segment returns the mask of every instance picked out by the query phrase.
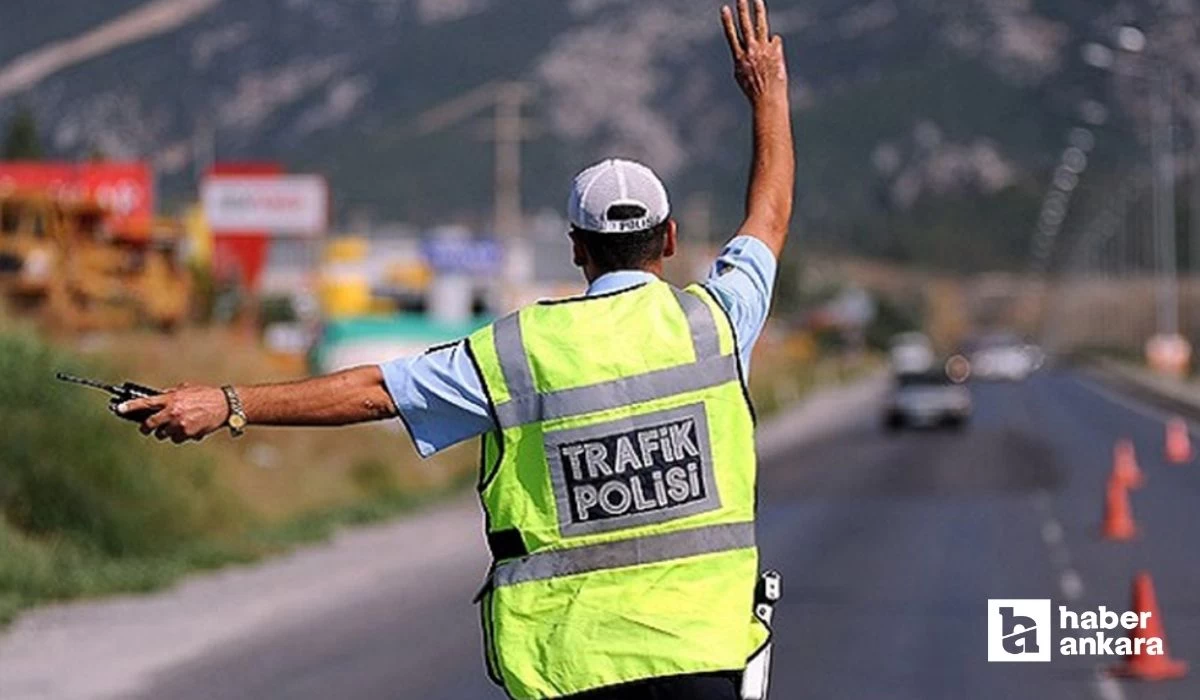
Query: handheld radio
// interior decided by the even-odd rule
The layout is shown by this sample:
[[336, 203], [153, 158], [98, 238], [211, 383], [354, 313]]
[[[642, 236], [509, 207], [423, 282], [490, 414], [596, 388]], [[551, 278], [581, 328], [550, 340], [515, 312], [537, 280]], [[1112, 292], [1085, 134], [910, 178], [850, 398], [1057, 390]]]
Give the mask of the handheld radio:
[[160, 395], [162, 391], [127, 381], [119, 385], [114, 385], [91, 379], [81, 378], [60, 372], [55, 374], [58, 380], [69, 383], [81, 385], [104, 391], [112, 396], [108, 404], [109, 410], [119, 418], [139, 423], [143, 422], [156, 412], [152, 409], [138, 410], [123, 414], [117, 412], [117, 406], [130, 400]]

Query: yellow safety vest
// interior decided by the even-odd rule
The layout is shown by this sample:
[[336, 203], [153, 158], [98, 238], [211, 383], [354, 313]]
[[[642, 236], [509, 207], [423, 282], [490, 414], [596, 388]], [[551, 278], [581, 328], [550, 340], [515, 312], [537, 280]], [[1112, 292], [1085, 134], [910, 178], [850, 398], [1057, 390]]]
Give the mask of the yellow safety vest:
[[741, 375], [733, 328], [723, 310], [705, 289], [696, 285], [683, 291], [658, 280], [612, 294], [544, 302], [524, 308], [471, 335], [466, 343], [488, 395], [497, 429], [484, 437], [480, 490], [494, 562], [480, 599], [489, 674], [517, 700], [551, 698], [653, 677], [741, 669], [767, 638], [766, 628], [753, 617], [753, 595], [759, 570], [754, 535], [756, 465], [752, 412]]

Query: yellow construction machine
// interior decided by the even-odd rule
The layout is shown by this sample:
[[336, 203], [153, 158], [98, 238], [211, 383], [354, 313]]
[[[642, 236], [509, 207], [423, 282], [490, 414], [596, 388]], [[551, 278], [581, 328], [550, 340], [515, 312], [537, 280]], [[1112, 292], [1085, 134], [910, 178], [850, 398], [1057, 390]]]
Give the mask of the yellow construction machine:
[[66, 201], [37, 193], [0, 193], [0, 290], [13, 310], [37, 315], [50, 327], [73, 331], [114, 330], [143, 325], [170, 330], [187, 320], [190, 297], [190, 275], [181, 262], [182, 225], [170, 220], [157, 220], [138, 231], [113, 230], [109, 212], [93, 201]]

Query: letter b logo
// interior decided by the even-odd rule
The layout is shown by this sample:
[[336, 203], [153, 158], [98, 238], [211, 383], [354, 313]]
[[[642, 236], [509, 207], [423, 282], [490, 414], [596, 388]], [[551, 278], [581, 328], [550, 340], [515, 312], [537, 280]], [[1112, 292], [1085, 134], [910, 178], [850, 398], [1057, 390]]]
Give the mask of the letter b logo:
[[1007, 654], [1039, 653], [1039, 648], [1037, 642], [1037, 623], [1031, 617], [1016, 615], [1012, 607], [1001, 607], [1002, 646]]
[[988, 662], [1050, 662], [1051, 654], [1050, 626], [1052, 622], [1051, 602], [1047, 599], [988, 599]]

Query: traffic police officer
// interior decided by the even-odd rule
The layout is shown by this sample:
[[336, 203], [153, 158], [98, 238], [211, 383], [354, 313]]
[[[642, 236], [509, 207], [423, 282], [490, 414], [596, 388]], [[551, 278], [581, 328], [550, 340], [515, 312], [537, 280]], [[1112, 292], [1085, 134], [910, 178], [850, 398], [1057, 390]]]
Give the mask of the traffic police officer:
[[745, 222], [715, 262], [705, 282], [679, 290], [660, 280], [664, 258], [675, 253], [677, 232], [664, 186], [649, 168], [628, 160], [608, 160], [587, 169], [574, 179], [568, 206], [574, 260], [590, 283], [584, 296], [532, 304], [453, 344], [411, 358], [286, 384], [227, 387], [187, 386], [126, 404], [125, 410], [158, 409], [142, 426], [143, 432], [177, 442], [198, 439], [227, 425], [239, 432], [247, 425], [336, 425], [400, 416], [423, 457], [473, 436], [483, 435], [483, 460], [479, 485], [494, 562], [480, 596], [489, 674], [513, 698], [734, 700], [739, 672], [768, 636], [752, 613], [758, 563], [754, 539], [755, 471], [752, 412], [744, 387], [749, 355], [767, 314], [778, 256], [787, 237], [795, 179], [786, 69], [781, 38], [770, 35], [763, 0], [739, 0], [735, 12], [723, 7], [721, 17], [738, 81], [752, 106], [754, 146]]

